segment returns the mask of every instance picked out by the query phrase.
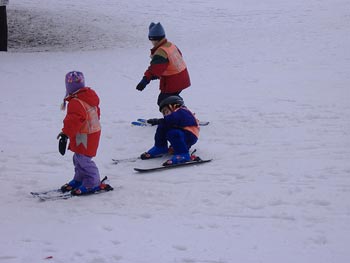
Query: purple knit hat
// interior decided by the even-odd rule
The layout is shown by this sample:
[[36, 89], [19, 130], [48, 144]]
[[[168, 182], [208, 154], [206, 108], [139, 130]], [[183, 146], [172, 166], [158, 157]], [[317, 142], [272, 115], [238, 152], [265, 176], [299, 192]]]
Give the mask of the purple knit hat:
[[72, 94], [77, 91], [81, 88], [85, 87], [85, 81], [83, 73], [78, 71], [72, 71], [68, 73], [67, 73], [65, 77], [66, 93], [66, 95]]

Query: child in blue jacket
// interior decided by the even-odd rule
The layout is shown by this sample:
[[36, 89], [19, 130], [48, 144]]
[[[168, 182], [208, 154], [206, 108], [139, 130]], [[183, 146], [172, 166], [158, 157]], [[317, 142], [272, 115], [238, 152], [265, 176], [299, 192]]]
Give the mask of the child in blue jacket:
[[163, 165], [169, 165], [187, 162], [191, 160], [189, 149], [197, 142], [199, 135], [199, 128], [198, 121], [192, 112], [185, 107], [183, 99], [178, 96], [170, 96], [162, 101], [159, 105], [159, 109], [162, 113], [164, 117], [160, 119], [149, 119], [148, 122], [153, 125], [158, 125], [154, 138], [154, 146], [149, 150], [141, 155], [141, 160], [150, 159], [168, 153], [169, 149], [168, 144], [168, 140], [173, 150], [173, 154], [172, 158], [166, 161]]

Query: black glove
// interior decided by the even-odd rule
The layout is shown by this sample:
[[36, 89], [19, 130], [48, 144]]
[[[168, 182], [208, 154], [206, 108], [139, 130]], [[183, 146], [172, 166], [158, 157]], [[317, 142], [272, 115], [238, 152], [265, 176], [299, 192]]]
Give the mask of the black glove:
[[154, 118], [152, 119], [148, 119], [147, 122], [148, 123], [152, 125], [152, 126], [162, 124], [164, 120], [163, 118], [159, 119], [158, 118]]
[[152, 75], [151, 80], [155, 80], [160, 79], [158, 76], [154, 75]]
[[144, 76], [137, 86], [136, 85], [136, 89], [140, 91], [144, 90], [147, 85], [148, 85], [150, 81]]
[[58, 146], [59, 152], [62, 154], [60, 155], [64, 155], [66, 151], [67, 142], [68, 138], [68, 136], [61, 132], [61, 133], [58, 134], [57, 139], [59, 139], [59, 143]]

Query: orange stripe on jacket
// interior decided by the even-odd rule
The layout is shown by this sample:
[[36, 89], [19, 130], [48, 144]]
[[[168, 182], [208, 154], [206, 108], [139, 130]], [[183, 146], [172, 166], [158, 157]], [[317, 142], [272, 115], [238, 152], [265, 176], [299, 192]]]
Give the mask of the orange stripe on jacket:
[[167, 76], [174, 75], [179, 73], [186, 69], [186, 65], [179, 51], [175, 45], [169, 42], [167, 42], [171, 44], [169, 46], [165, 45], [160, 47], [160, 49], [164, 50], [166, 52], [169, 62], [169, 64], [167, 68], [163, 73], [162, 75]]
[[87, 115], [86, 119], [83, 124], [79, 132], [83, 134], [91, 134], [97, 132], [101, 130], [101, 127], [96, 106], [91, 106], [87, 103], [77, 98], [73, 98], [80, 102], [81, 106], [82, 105], [85, 110]]
[[184, 127], [183, 129], [188, 131], [192, 133], [198, 138], [199, 138], [199, 130], [200, 130], [199, 126], [186, 126], [188, 127]]
[[192, 133], [198, 138], [199, 138], [200, 127], [199, 126], [199, 121], [195, 116], [195, 114], [190, 111], [190, 110], [185, 107], [181, 107], [177, 108], [173, 107], [170, 105], [169, 104], [171, 112], [175, 112], [180, 109], [184, 109], [191, 113], [194, 118], [195, 118], [197, 125], [195, 126], [186, 126], [181, 128], [184, 130], [186, 130]]

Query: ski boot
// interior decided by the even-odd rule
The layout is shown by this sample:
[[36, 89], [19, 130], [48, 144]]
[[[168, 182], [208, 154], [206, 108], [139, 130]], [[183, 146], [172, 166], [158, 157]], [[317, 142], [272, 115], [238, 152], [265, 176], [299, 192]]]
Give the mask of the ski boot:
[[141, 154], [140, 158], [143, 160], [151, 159], [154, 158], [162, 156], [164, 154], [168, 153], [168, 147], [161, 147], [153, 146], [150, 150], [142, 154]]
[[87, 188], [83, 185], [78, 188], [72, 190], [71, 193], [72, 195], [77, 196], [91, 194], [95, 193], [95, 192], [100, 190], [100, 186], [95, 187], [91, 188]]
[[81, 186], [82, 182], [77, 181], [73, 179], [74, 180], [72, 180], [68, 183], [65, 184], [60, 188], [62, 192], [63, 193], [71, 191], [80, 186]]
[[175, 155], [170, 159], [163, 163], [163, 166], [165, 166], [177, 164], [184, 163], [192, 160], [191, 159], [191, 158], [189, 153], [185, 153], [183, 154], [179, 154]]

